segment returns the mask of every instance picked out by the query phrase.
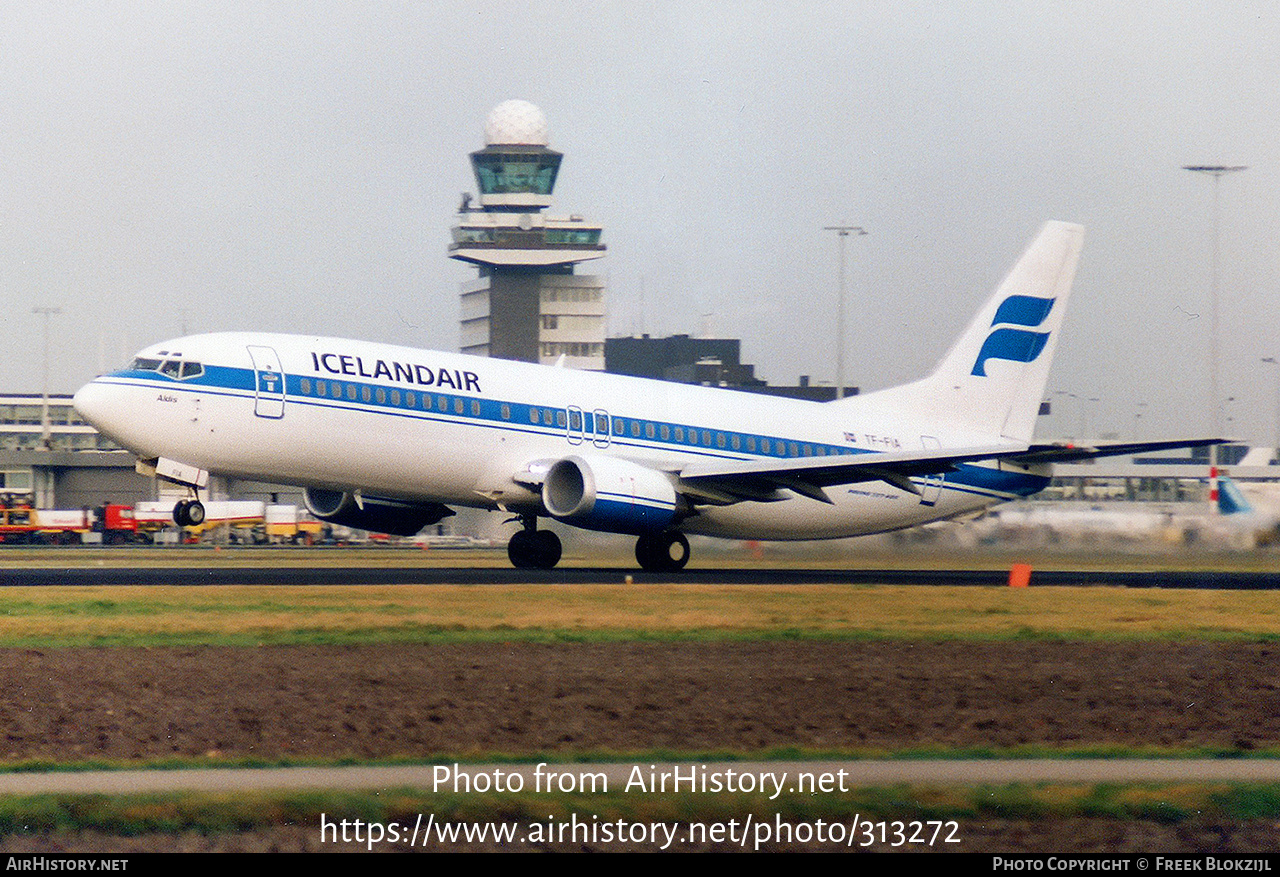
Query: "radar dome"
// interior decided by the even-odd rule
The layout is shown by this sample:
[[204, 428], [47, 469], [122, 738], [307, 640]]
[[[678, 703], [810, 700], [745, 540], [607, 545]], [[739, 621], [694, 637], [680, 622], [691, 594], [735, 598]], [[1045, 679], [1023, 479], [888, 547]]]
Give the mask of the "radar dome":
[[538, 107], [528, 101], [520, 100], [508, 100], [495, 107], [488, 116], [485, 125], [485, 133], [486, 145], [520, 145], [547, 146], [549, 141], [547, 118]]

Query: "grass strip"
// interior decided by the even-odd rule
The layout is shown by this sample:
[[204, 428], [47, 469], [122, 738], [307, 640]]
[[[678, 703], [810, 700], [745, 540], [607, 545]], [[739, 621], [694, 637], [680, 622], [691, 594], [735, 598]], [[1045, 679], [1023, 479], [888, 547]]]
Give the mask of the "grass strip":
[[816, 639], [854, 641], [906, 639], [998, 641], [1137, 640], [1280, 641], [1280, 602], [1267, 592], [1073, 587], [1036, 588], [809, 585], [768, 587], [733, 585], [427, 585], [419, 586], [300, 586], [283, 589], [266, 586], [172, 587], [113, 586], [0, 589], [0, 646], [17, 647], [403, 643], [691, 641]]

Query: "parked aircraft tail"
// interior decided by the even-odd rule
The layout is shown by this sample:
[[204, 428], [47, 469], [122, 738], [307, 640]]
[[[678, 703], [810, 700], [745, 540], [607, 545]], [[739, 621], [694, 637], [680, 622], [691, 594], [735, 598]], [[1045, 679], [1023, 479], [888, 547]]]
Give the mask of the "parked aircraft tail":
[[1221, 475], [1218, 482], [1218, 511], [1224, 515], [1249, 513], [1253, 511], [1253, 507], [1245, 497], [1237, 484], [1231, 479]]

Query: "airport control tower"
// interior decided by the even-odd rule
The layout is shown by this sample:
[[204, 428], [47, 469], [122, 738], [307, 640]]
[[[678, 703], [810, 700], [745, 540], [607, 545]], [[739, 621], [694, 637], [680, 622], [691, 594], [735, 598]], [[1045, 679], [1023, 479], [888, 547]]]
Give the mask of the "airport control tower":
[[550, 205], [562, 154], [549, 149], [547, 119], [535, 105], [521, 100], [508, 100], [492, 110], [485, 123], [485, 148], [470, 155], [479, 192], [478, 206], [464, 194], [449, 248], [450, 257], [477, 265], [480, 277], [462, 285], [461, 350], [465, 353], [545, 364], [555, 363], [563, 354], [565, 366], [603, 371], [605, 334], [604, 277], [574, 274], [575, 264], [604, 256], [601, 226], [588, 223], [579, 215], [558, 216], [542, 213]]

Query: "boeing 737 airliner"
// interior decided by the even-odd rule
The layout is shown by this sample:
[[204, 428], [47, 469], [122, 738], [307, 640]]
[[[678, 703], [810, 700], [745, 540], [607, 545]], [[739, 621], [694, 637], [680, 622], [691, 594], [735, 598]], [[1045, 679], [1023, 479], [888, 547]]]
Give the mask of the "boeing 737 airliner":
[[1033, 430], [1081, 247], [1081, 226], [1049, 222], [931, 375], [911, 384], [828, 403], [796, 401], [740, 392], [330, 338], [251, 333], [197, 334], [143, 349], [128, 368], [95, 379], [75, 395], [75, 407], [89, 423], [139, 456], [141, 469], [190, 488], [193, 497], [174, 508], [177, 524], [195, 524], [204, 518], [199, 492], [212, 474], [303, 486], [309, 511], [325, 521], [406, 536], [453, 513], [450, 505], [505, 510], [524, 524], [507, 546], [512, 564], [522, 568], [551, 568], [560, 560], [561, 541], [536, 523], [544, 516], [584, 529], [636, 535], [636, 558], [646, 570], [680, 570], [689, 559], [688, 533], [745, 539], [823, 539], [880, 532], [943, 519], [1035, 493], [1049, 483], [1051, 462], [1213, 442], [1201, 440], [1081, 447], [1033, 443]]

